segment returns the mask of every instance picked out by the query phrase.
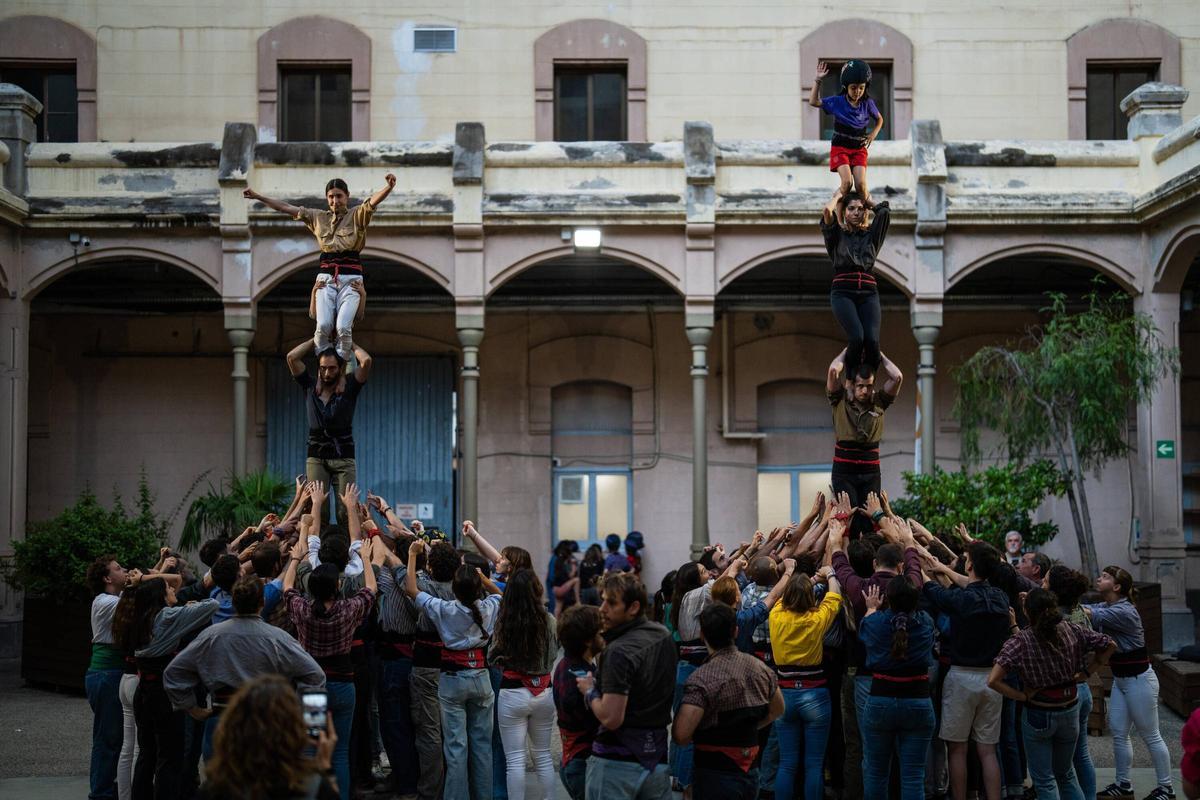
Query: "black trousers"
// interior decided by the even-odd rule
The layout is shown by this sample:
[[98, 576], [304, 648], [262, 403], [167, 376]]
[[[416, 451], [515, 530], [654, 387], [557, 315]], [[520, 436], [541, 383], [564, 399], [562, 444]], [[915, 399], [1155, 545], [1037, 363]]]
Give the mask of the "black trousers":
[[880, 343], [881, 309], [877, 290], [873, 287], [868, 290], [834, 289], [829, 296], [834, 317], [847, 335], [847, 350], [844, 375], [851, 376], [859, 363], [865, 362], [876, 370], [880, 363]]
[[131, 793], [133, 800], [175, 800], [181, 796], [185, 741], [185, 713], [174, 711], [159, 679], [153, 681], [142, 679], [136, 691], [133, 704], [139, 752], [133, 771]]
[[[868, 494], [873, 492], [879, 494], [881, 490], [881, 472], [863, 473], [844, 473], [834, 472], [831, 476], [831, 485], [835, 497], [842, 492], [846, 492], [849, 496], [851, 506], [856, 508], [865, 505]], [[861, 514], [856, 514], [851, 517], [850, 528], [851, 537], [857, 539], [873, 530], [873, 523]]]
[[355, 704], [349, 747], [352, 781], [355, 785], [374, 786], [374, 781], [372, 774], [374, 756], [370, 723], [370, 714], [373, 684], [371, 672], [369, 647], [373, 647], [373, 643], [352, 647], [351, 656], [354, 670]]

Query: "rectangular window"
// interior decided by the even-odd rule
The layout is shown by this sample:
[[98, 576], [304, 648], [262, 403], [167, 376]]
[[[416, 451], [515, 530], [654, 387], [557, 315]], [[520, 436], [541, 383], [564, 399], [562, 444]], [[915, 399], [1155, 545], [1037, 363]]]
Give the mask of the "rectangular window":
[[[892, 64], [888, 62], [876, 63], [871, 61], [872, 80], [868, 90], [869, 97], [873, 99], [885, 121], [877, 139], [893, 139], [893, 91]], [[830, 72], [822, 81], [820, 94], [821, 98], [841, 94], [840, 76], [841, 62], [828, 62], [830, 67]], [[827, 141], [832, 139], [834, 128], [834, 118], [821, 111], [821, 139]]]
[[612, 532], [623, 535], [632, 529], [632, 472], [628, 470], [558, 469], [554, 471], [554, 542], [565, 539], [596, 543]]
[[332, 67], [305, 66], [285, 69], [280, 73], [278, 141], [314, 141], [337, 142], [348, 141], [351, 137], [351, 70], [349, 65]]
[[78, 142], [78, 124], [76, 72], [74, 64], [64, 65], [40, 65], [0, 64], [0, 81], [17, 85], [35, 97], [43, 105], [43, 110], [36, 120], [37, 142]]
[[1090, 140], [1117, 140], [1127, 138], [1128, 118], [1120, 107], [1121, 101], [1140, 85], [1157, 80], [1158, 63], [1130, 64], [1101, 64], [1089, 63], [1087, 67], [1086, 112], [1086, 137]]
[[758, 508], [758, 529], [765, 531], [797, 521], [810, 509], [817, 493], [823, 491], [828, 494], [831, 480], [831, 473], [828, 467], [782, 467], [760, 469], [758, 476], [757, 504]]
[[557, 67], [555, 74], [555, 141], [623, 141], [627, 139], [626, 72], [624, 68], [594, 66], [590, 67]]
[[414, 52], [456, 52], [456, 28], [450, 27], [420, 28], [414, 30]]

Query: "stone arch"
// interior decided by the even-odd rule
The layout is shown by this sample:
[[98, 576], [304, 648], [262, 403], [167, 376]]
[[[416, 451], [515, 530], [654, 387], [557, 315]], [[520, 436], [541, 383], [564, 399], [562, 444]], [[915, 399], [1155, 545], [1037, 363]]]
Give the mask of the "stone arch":
[[1157, 61], [1159, 65], [1159, 81], [1177, 85], [1181, 83], [1181, 55], [1180, 40], [1169, 31], [1154, 23], [1145, 20], [1129, 18], [1118, 18], [1098, 21], [1077, 31], [1066, 40], [1067, 58], [1068, 135], [1070, 139], [1086, 139], [1086, 107], [1087, 65], [1089, 61], [1119, 62], [1124, 61]]
[[0, 21], [0, 59], [24, 62], [74, 62], [76, 72], [77, 110], [77, 137], [80, 142], [97, 141], [97, 44], [93, 37], [73, 24], [52, 17], [31, 15], [10, 17]]
[[[487, 280], [485, 293], [488, 297], [510, 280], [525, 271], [539, 264], [561, 257], [573, 255], [576, 251], [573, 246], [567, 245], [538, 252], [525, 257], [509, 265]], [[610, 257], [638, 267], [660, 279], [682, 297], [685, 294], [681, 286], [681, 277], [664, 266], [637, 253], [619, 248], [604, 246], [599, 250], [598, 255]]]
[[258, 88], [258, 141], [275, 141], [277, 136], [279, 77], [280, 63], [348, 62], [351, 66], [351, 133], [353, 141], [369, 141], [370, 134], [371, 38], [360, 29], [343, 21], [323, 16], [304, 16], [285, 21], [265, 32], [258, 40], [257, 80]]
[[[760, 386], [781, 381], [800, 380], [823, 384], [830, 359], [846, 342], [837, 336], [812, 333], [786, 332], [761, 336], [739, 344], [730, 350], [731, 368], [738, 379], [731, 382], [731, 411], [734, 415], [732, 422], [735, 430], [758, 430], [758, 390]], [[780, 353], [794, 354], [796, 357], [780, 357]], [[753, 364], [753, 370], [741, 365]]]
[[[300, 256], [292, 258], [269, 268], [255, 279], [253, 290], [253, 299], [257, 302], [291, 274], [303, 269], [316, 266], [320, 252], [314, 249]], [[434, 282], [449, 295], [452, 291], [452, 281], [440, 271], [421, 260], [404, 253], [367, 244], [361, 252], [362, 257], [391, 261], [410, 268]]]
[[[819, 60], [843, 61], [852, 58], [858, 58], [868, 61], [887, 61], [891, 63], [893, 74], [893, 138], [908, 139], [912, 115], [913, 68], [913, 46], [907, 36], [893, 28], [880, 22], [864, 19], [844, 19], [826, 23], [802, 39], [799, 44], [799, 64], [801, 83], [801, 97], [806, 98], [811, 90], [813, 73]], [[817, 139], [820, 135], [820, 111], [804, 102], [801, 108], [801, 136], [806, 139]]]
[[[717, 289], [718, 294], [738, 278], [763, 264], [782, 258], [793, 256], [828, 258], [824, 244], [812, 243], [781, 247], [761, 253], [743, 262], [720, 278]], [[877, 272], [895, 286], [909, 299], [915, 295], [910, 283], [910, 278], [902, 271], [893, 266], [886, 261], [877, 257], [875, 267]]]
[[628, 387], [632, 391], [633, 435], [652, 434], [654, 430], [654, 354], [652, 346], [628, 337], [609, 335], [570, 335], [549, 340], [531, 347], [528, 352], [529, 398], [529, 429], [532, 434], [550, 434], [552, 430], [552, 391], [555, 387], [570, 383], [601, 381]]
[[30, 274], [22, 295], [23, 299], [30, 301], [44, 289], [63, 276], [79, 268], [97, 263], [122, 259], [133, 259], [147, 261], [158, 261], [178, 268], [198, 278], [220, 297], [221, 291], [220, 280], [214, 275], [191, 262], [176, 255], [150, 248], [131, 246], [118, 246], [98, 249], [63, 259]]
[[1097, 253], [1070, 245], [1051, 243], [1029, 243], [993, 250], [946, 275], [946, 292], [948, 293], [971, 274], [989, 265], [1001, 260], [1023, 256], [1050, 255], [1065, 257], [1084, 266], [1094, 269], [1115, 282], [1124, 290], [1132, 294], [1140, 293], [1139, 281], [1136, 275], [1113, 261]]
[[624, 64], [626, 68], [627, 136], [630, 141], [646, 141], [647, 49], [645, 40], [633, 30], [607, 20], [595, 19], [582, 19], [563, 23], [541, 34], [534, 43], [535, 140], [550, 141], [554, 139], [554, 69], [556, 63], [577, 64]]
[[1175, 293], [1180, 291], [1191, 267], [1200, 256], [1200, 222], [1182, 228], [1174, 233], [1163, 247], [1161, 256], [1155, 266], [1153, 291]]

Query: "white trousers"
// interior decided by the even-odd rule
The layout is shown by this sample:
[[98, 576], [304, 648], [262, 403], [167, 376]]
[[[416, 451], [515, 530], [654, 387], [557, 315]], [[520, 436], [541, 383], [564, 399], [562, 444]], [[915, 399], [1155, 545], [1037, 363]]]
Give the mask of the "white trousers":
[[551, 733], [557, 719], [552, 689], [548, 688], [535, 697], [529, 690], [522, 688], [500, 688], [497, 699], [497, 719], [505, 756], [508, 794], [510, 798], [525, 798], [525, 742], [528, 735], [534, 764], [541, 786], [539, 797], [549, 800], [555, 796], [557, 783], [553, 759], [550, 750]]
[[353, 286], [355, 282], [361, 284], [363, 279], [360, 275], [340, 276], [336, 285], [330, 275], [321, 275], [319, 279], [320, 285], [316, 292], [316, 329], [314, 335], [315, 352], [319, 354], [333, 345], [342, 361], [349, 361], [353, 353], [352, 328], [360, 303], [360, 296]]
[[132, 771], [139, 751], [137, 743], [136, 726], [133, 707], [134, 696], [139, 683], [139, 674], [122, 674], [119, 685], [119, 697], [123, 712], [123, 734], [122, 745], [118, 760], [117, 777], [118, 800], [131, 800]]

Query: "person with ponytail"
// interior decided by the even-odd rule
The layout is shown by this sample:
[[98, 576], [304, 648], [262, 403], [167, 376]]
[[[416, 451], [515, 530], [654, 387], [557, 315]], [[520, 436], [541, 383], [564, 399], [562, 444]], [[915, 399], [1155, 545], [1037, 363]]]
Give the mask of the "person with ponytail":
[[493, 709], [495, 701], [488, 674], [485, 648], [494, 631], [501, 601], [501, 591], [480, 570], [463, 564], [455, 571], [451, 586], [454, 600], [440, 599], [419, 589], [417, 579], [417, 561], [426, 544], [417, 539], [409, 547], [405, 591], [437, 631], [443, 644], [438, 694], [441, 707], [445, 783], [442, 797], [446, 800], [491, 800], [493, 779], [492, 759]]
[[[1024, 596], [1024, 609], [1030, 625], [1009, 638], [996, 657], [988, 679], [989, 688], [1026, 705], [1021, 725], [1028, 767], [1039, 800], [1084, 800], [1073, 764], [1079, 732], [1077, 704], [1079, 678], [1089, 674], [1097, 665], [1104, 664], [1116, 649], [1116, 643], [1108, 636], [1066, 621], [1059, 610], [1057, 595], [1039, 587]], [[1010, 671], [1019, 675], [1021, 689], [1013, 688], [1005, 679]]]
[[362, 558], [374, 562], [362, 570], [364, 587], [347, 599], [340, 596], [341, 573], [335, 563], [322, 563], [309, 574], [307, 586], [310, 597], [306, 597], [295, 589], [297, 565], [308, 556], [308, 534], [316, 523], [312, 515], [305, 515], [301, 522], [301, 533], [291, 552], [291, 556], [283, 577], [284, 602], [296, 627], [299, 643], [314, 659], [325, 674], [329, 713], [333, 719], [337, 742], [331, 758], [342, 800], [348, 800], [351, 793], [349, 746], [356, 702], [354, 667], [350, 654], [355, 630], [371, 612], [377, 589], [375, 567], [382, 562], [382, 551], [377, 557], [370, 542], [361, 551]]
[[1134, 603], [1137, 595], [1131, 574], [1119, 566], [1106, 566], [1098, 577], [1095, 584], [1103, 602], [1083, 606], [1094, 628], [1115, 640], [1117, 649], [1110, 662], [1113, 676], [1107, 719], [1113, 738], [1115, 781], [1096, 795], [1104, 800], [1130, 800], [1134, 797], [1130, 774], [1132, 760], [1131, 727], [1136, 727], [1152, 758], [1157, 780], [1157, 787], [1147, 796], [1147, 800], [1169, 800], [1174, 799], [1170, 755], [1159, 729], [1159, 681], [1149, 662], [1142, 620]]
[[503, 671], [497, 698], [497, 720], [506, 760], [506, 783], [509, 798], [525, 798], [525, 742], [528, 734], [534, 764], [541, 786], [541, 796], [547, 800], [555, 794], [556, 786], [554, 762], [549, 750], [556, 714], [550, 674], [557, 657], [558, 646], [556, 620], [546, 609], [540, 580], [531, 569], [522, 569], [511, 576], [501, 600], [495, 625], [495, 636], [489, 655], [490, 665]]
[[[1090, 620], [1079, 604], [1080, 598], [1089, 590], [1090, 582], [1086, 576], [1064, 565], [1056, 564], [1048, 569], [1043, 580], [1044, 587], [1055, 594], [1060, 612], [1066, 620], [1086, 628], [1092, 628]], [[1079, 723], [1079, 733], [1073, 763], [1084, 798], [1091, 800], [1096, 796], [1096, 773], [1087, 740], [1088, 720], [1094, 703], [1087, 679], [1077, 682], [1078, 699], [1077, 704]]]
[[936, 726], [936, 719], [931, 697], [929, 671], [935, 662], [934, 649], [936, 630], [933, 620], [925, 611], [918, 610], [920, 591], [906, 575], [895, 575], [887, 583], [883, 594], [877, 584], [870, 584], [863, 593], [867, 612], [859, 625], [859, 639], [865, 650], [865, 671], [871, 676], [870, 690], [860, 722], [863, 746], [864, 797], [873, 800], [887, 798], [893, 757], [898, 756], [901, 800], [923, 800], [927, 751]]

